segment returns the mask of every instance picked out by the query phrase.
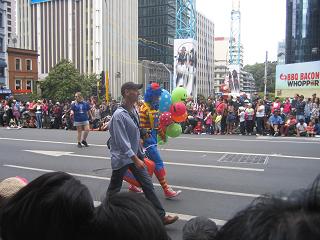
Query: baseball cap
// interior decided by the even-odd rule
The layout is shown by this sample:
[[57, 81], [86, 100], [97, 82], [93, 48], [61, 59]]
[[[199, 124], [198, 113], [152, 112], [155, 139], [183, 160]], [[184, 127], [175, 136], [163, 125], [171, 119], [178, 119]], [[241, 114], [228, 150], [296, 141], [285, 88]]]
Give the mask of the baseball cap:
[[124, 83], [121, 87], [121, 95], [124, 95], [125, 91], [126, 90], [133, 89], [138, 90], [136, 89], [141, 89], [143, 86], [143, 84], [137, 84], [133, 82], [128, 82]]

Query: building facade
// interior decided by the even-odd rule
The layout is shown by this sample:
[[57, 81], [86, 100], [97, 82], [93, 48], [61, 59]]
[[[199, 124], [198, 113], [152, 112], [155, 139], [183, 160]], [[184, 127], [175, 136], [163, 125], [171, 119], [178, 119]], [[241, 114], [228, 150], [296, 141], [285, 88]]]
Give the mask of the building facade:
[[203, 15], [197, 11], [196, 24], [196, 38], [198, 47], [197, 50], [197, 61], [196, 65], [197, 67], [197, 75], [196, 79], [197, 83], [197, 93], [206, 96], [206, 97], [215, 95], [214, 80], [214, 23], [207, 18]]
[[255, 80], [252, 74], [244, 71], [241, 72], [241, 73], [243, 80], [242, 87], [242, 91], [246, 93], [251, 94], [255, 93], [257, 91], [256, 87]]
[[139, 60], [143, 60], [156, 61], [161, 62], [165, 64], [173, 64], [173, 47], [176, 31], [176, 0], [139, 0], [139, 25]]
[[287, 10], [286, 14], [286, 64], [307, 62], [320, 60], [320, 1], [308, 0], [287, 0], [286, 5]]
[[172, 69], [170, 69], [171, 65], [165, 65], [162, 63], [151, 61], [145, 60], [141, 60], [143, 61], [139, 61], [139, 83], [141, 83], [144, 85], [144, 89], [143, 93], [145, 91], [146, 87], [149, 83], [155, 82], [159, 83], [161, 87], [162, 87], [168, 91], [170, 91], [170, 80], [172, 77]]
[[112, 97], [119, 97], [121, 84], [126, 81], [132, 81], [137, 82], [138, 70], [138, 13], [138, 4], [137, 0], [110, 0], [106, 1], [98, 0], [55, 0], [38, 2], [30, 0], [17, 0], [17, 44], [20, 48], [36, 50], [40, 54], [38, 64], [40, 78], [44, 78], [49, 73], [50, 69], [63, 59], [67, 59], [74, 63], [77, 69], [82, 73], [90, 74], [93, 73], [100, 74], [103, 70], [108, 73], [109, 85], [109, 91]]
[[285, 50], [286, 52], [285, 45], [285, 41], [280, 42], [278, 44], [277, 59], [277, 64], [280, 65], [285, 64], [285, 58], [286, 54]]
[[16, 26], [16, 1], [18, 0], [7, 0], [6, 3], [6, 7], [7, 25], [7, 43], [9, 47], [16, 47], [17, 43]]
[[6, 13], [6, 2], [4, 1], [0, 1], [0, 87], [3, 87], [8, 85], [6, 75], [6, 69], [7, 65], [6, 60], [6, 49], [7, 43], [6, 45], [7, 40], [6, 25], [7, 20]]
[[215, 93], [217, 94], [221, 93], [221, 87], [225, 84], [225, 80], [227, 76], [228, 72], [229, 56], [229, 38], [227, 37], [215, 37], [214, 40], [214, 83]]
[[36, 51], [23, 49], [13, 48], [9, 47], [7, 48], [8, 58], [8, 77], [9, 87], [14, 94], [20, 94], [31, 93], [37, 90], [38, 73], [38, 55]]

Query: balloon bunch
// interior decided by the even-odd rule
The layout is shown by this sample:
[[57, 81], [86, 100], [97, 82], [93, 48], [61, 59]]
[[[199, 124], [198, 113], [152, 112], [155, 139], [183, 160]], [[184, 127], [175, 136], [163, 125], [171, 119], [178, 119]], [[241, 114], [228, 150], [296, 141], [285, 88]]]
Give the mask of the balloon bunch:
[[172, 91], [172, 95], [167, 91], [163, 89], [160, 98], [159, 106], [159, 110], [161, 114], [159, 119], [158, 144], [162, 145], [168, 141], [168, 136], [173, 138], [177, 137], [182, 133], [182, 129], [180, 123], [184, 122], [187, 118], [187, 110], [184, 102], [187, 97], [187, 90], [182, 87], [177, 87]]

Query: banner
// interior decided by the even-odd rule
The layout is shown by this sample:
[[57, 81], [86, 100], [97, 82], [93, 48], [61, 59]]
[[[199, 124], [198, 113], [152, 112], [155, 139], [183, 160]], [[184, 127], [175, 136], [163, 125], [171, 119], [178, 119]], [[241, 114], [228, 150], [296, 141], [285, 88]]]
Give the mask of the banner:
[[196, 98], [197, 92], [197, 81], [196, 77], [197, 73], [197, 42], [193, 39], [174, 39], [174, 69], [173, 84], [173, 88], [180, 86], [186, 88], [189, 96], [195, 96]]
[[309, 62], [293, 64], [279, 65], [276, 66], [276, 90], [293, 89], [320, 89], [320, 61], [316, 61], [314, 62]]
[[33, 4], [45, 2], [52, 1], [50, 0], [31, 0], [31, 4]]
[[240, 94], [240, 65], [229, 65], [228, 70], [228, 76], [227, 74], [228, 79], [228, 83], [229, 91], [232, 93]]

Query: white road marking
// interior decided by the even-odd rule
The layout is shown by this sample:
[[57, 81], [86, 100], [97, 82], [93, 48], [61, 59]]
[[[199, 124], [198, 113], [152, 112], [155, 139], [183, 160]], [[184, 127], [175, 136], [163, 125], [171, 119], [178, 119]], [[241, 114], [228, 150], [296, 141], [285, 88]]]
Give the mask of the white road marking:
[[254, 139], [234, 138], [236, 139], [230, 138], [220, 138], [210, 137], [212, 138], [206, 137], [201, 137], [197, 138], [193, 137], [189, 137], [179, 136], [179, 139], [184, 139], [197, 140], [202, 140], [221, 141], [230, 141], [235, 142], [233, 141], [244, 142], [261, 142], [280, 143], [294, 143], [301, 144], [299, 143], [308, 144], [320, 144], [320, 139], [318, 138], [311, 138], [313, 139], [307, 138], [301, 138], [304, 139], [307, 141], [295, 141], [283, 140], [286, 139], [291, 139], [296, 140], [300, 138], [289, 137], [281, 138], [276, 138], [268, 136], [259, 136]]
[[[252, 194], [236, 192], [217, 190], [211, 189], [207, 189], [191, 187], [181, 186], [175, 185], [171, 185], [173, 188], [199, 192], [214, 193], [219, 194], [236, 196], [247, 197], [256, 198], [260, 196], [261, 195], [256, 194]], [[53, 170], [45, 169], [28, 167], [16, 165], [4, 164], [3, 166], [5, 167], [21, 169], [33, 171], [44, 172], [53, 172], [57, 170]], [[104, 180], [110, 181], [110, 178], [105, 177], [95, 176], [83, 174], [68, 172], [71, 175], [79, 177], [95, 179]], [[154, 183], [155, 187], [156, 186], [162, 187], [160, 186], [162, 185]]]
[[[320, 160], [320, 157], [299, 156], [295, 156], [276, 154], [265, 154], [255, 153], [237, 152], [233, 152], [213, 151], [206, 151], [196, 150], [178, 149], [174, 149], [160, 148], [158, 149], [162, 151], [181, 152], [199, 153], [214, 154], [233, 154], [250, 155], [267, 156], [271, 157], [286, 158], [301, 159], [305, 159]], [[75, 143], [65, 142], [48, 141], [44, 140], [21, 139], [8, 138], [0, 138], [0, 140], [22, 141], [29, 142], [36, 142], [49, 143], [58, 144], [71, 145], [75, 145]], [[91, 146], [102, 147], [106, 147], [106, 145], [92, 144], [89, 145]]]
[[[168, 212], [166, 213], [169, 215], [177, 215], [179, 218], [179, 220], [186, 221], [188, 221], [193, 218], [198, 217], [196, 216], [195, 216], [183, 214]], [[227, 222], [224, 220], [216, 219], [212, 218], [208, 218], [213, 221], [219, 226], [221, 226], [225, 224]], [[94, 201], [94, 206], [97, 207], [101, 205], [101, 202], [99, 201]]]
[[278, 154], [268, 154], [254, 153], [238, 152], [234, 152], [216, 151], [196, 150], [180, 149], [172, 149], [162, 148], [164, 149], [159, 149], [163, 151], [180, 152], [198, 153], [217, 154], [227, 154], [246, 155], [252, 155], [263, 156], [272, 157], [285, 158], [302, 159], [307, 159], [320, 160], [320, 157], [299, 156], [284, 155]]
[[[164, 162], [165, 164], [170, 165], [183, 166], [190, 167], [209, 168], [219, 169], [234, 170], [250, 171], [263, 172], [264, 170], [265, 169], [257, 168], [250, 168], [234, 167], [215, 165], [208, 165], [194, 164], [184, 163], [168, 162]], [[106, 159], [110, 159], [110, 157], [95, 156], [74, 154], [73, 152], [54, 151], [34, 150], [22, 150], [28, 152], [45, 155], [57, 157], [65, 156], [78, 157], [87, 158]]]

